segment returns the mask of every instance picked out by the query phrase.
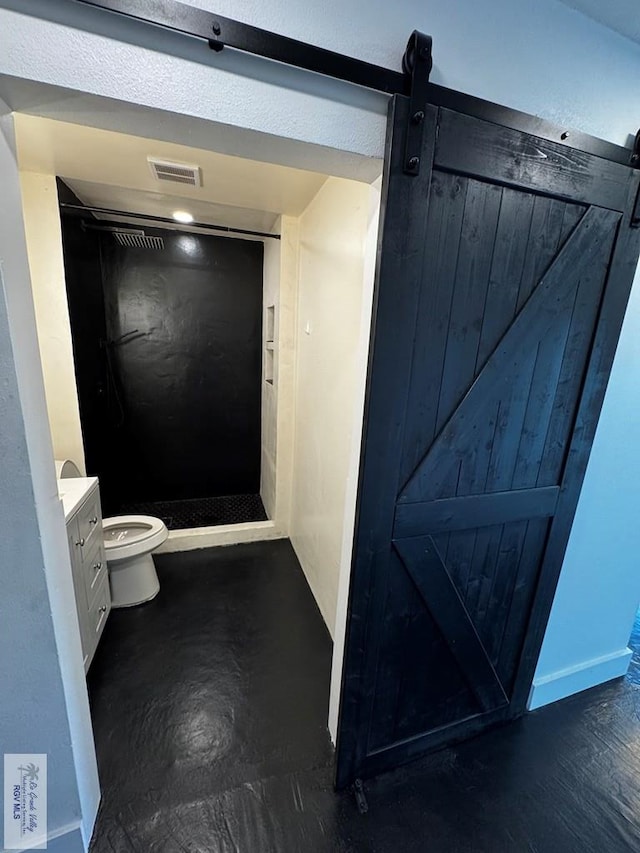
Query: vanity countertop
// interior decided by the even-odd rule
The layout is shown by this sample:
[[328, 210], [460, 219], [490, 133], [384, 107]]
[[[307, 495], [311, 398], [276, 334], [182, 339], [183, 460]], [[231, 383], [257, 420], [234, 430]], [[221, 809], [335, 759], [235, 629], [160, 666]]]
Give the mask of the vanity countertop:
[[58, 492], [63, 504], [65, 516], [67, 522], [98, 481], [96, 477], [86, 477], [84, 478], [67, 478], [58, 480]]

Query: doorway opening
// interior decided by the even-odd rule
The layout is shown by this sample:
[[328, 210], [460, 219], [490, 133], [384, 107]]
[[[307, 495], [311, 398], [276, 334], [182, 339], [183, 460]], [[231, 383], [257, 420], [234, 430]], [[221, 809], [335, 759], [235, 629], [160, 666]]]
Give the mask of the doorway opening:
[[[355, 373], [363, 389], [373, 264], [364, 257], [373, 254], [378, 187], [346, 179], [18, 113], [16, 127], [38, 331], [55, 457], [72, 460], [82, 472], [99, 478], [104, 515], [143, 514], [161, 518], [172, 531], [164, 550], [290, 535], [290, 513], [298, 514], [302, 529], [313, 515], [336, 543], [330, 561], [335, 575], [340, 559], [345, 486], [355, 424], [361, 420], [354, 408]], [[197, 184], [161, 181], [150, 163], [197, 163]], [[314, 563], [321, 561], [316, 534], [303, 532], [298, 541]], [[195, 224], [172, 221], [175, 212], [188, 212]], [[321, 605], [333, 620], [334, 600]]]
[[[235, 366], [249, 355], [253, 369], [253, 480], [238, 493], [259, 496], [266, 517], [199, 526], [188, 522], [170, 524], [169, 538], [157, 551], [162, 555], [214, 547], [289, 539], [324, 629], [336, 642], [335, 660], [342, 664], [341, 627], [346, 613], [373, 291], [380, 185], [23, 114], [14, 114], [23, 212], [50, 429], [56, 460], [72, 460], [87, 477], [97, 476], [105, 514], [158, 512], [158, 495], [170, 501], [171, 493], [146, 492], [154, 459], [166, 454], [158, 466], [177, 488], [186, 469], [184, 458], [172, 467], [172, 456], [196, 444], [189, 430], [189, 398], [195, 424], [208, 428], [195, 456], [192, 473], [211, 480], [232, 455], [220, 440], [211, 440], [211, 420], [219, 414], [211, 406], [197, 409], [198, 392], [217, 401], [205, 361], [213, 349], [213, 364], [222, 359]], [[147, 162], [149, 156], [201, 164], [203, 188], [154, 189]], [[230, 313], [218, 320], [203, 317], [210, 306], [208, 277], [198, 294], [194, 275], [220, 268], [229, 274], [225, 305]], [[263, 237], [212, 231], [177, 223], [160, 227], [154, 218], [182, 208], [192, 213], [197, 223], [263, 232]], [[111, 625], [134, 623], [136, 611], [122, 611], [100, 622], [104, 633], [96, 660], [109, 658]], [[226, 387], [239, 418], [228, 434], [237, 441], [239, 426], [249, 419], [249, 407], [231, 373]], [[143, 429], [127, 451], [112, 437], [136, 416]], [[252, 316], [232, 342], [236, 350], [215, 353], [219, 330], [238, 333], [246, 309]], [[196, 389], [187, 396], [186, 419], [176, 418], [183, 380], [191, 367]], [[144, 237], [164, 249], [124, 245], [116, 238], [144, 230]], [[333, 668], [331, 730], [335, 734], [340, 666]], [[312, 695], [322, 694], [320, 716], [325, 720], [329, 703], [329, 675]], [[204, 581], [209, 594], [225, 593], [218, 589], [214, 560]], [[171, 252], [180, 273], [172, 279], [158, 259]], [[159, 558], [160, 596], [145, 608], [162, 607], [163, 572]], [[125, 211], [132, 215], [105, 216], [88, 208]], [[143, 370], [150, 346], [155, 352], [151, 372]], [[159, 381], [145, 398], [144, 383], [149, 379]], [[175, 428], [173, 444], [159, 426]], [[111, 406], [99, 411], [100, 396], [108, 396]], [[176, 498], [187, 502], [194, 498], [186, 490]], [[103, 422], [91, 433], [91, 417]], [[190, 585], [188, 564], [181, 582]], [[171, 567], [184, 565], [177, 553]], [[154, 414], [161, 405], [164, 424]], [[90, 401], [83, 402], [83, 382]], [[124, 481], [130, 493], [119, 492]]]

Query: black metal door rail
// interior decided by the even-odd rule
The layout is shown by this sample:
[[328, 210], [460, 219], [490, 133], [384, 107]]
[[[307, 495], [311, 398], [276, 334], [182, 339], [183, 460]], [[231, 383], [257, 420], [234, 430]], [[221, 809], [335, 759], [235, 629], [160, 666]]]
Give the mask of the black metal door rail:
[[404, 171], [411, 175], [418, 175], [420, 167], [419, 155], [423, 131], [424, 113], [427, 103], [445, 107], [524, 132], [626, 165], [640, 166], [640, 139], [636, 139], [635, 149], [628, 149], [590, 135], [558, 126], [545, 120], [428, 82], [432, 64], [432, 37], [416, 31], [411, 34], [402, 61], [402, 73], [243, 23], [172, 0], [74, 0], [70, 0], [96, 9], [180, 33], [204, 41], [213, 50], [233, 49], [391, 95], [407, 95], [411, 101], [406, 137]]

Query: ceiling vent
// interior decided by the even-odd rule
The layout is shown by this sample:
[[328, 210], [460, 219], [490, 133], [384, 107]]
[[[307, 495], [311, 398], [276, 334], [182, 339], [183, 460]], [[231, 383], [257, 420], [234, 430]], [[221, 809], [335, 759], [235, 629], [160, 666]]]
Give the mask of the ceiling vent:
[[155, 178], [160, 181], [176, 183], [189, 186], [202, 187], [202, 178], [200, 166], [166, 161], [151, 157], [149, 157], [148, 162]]

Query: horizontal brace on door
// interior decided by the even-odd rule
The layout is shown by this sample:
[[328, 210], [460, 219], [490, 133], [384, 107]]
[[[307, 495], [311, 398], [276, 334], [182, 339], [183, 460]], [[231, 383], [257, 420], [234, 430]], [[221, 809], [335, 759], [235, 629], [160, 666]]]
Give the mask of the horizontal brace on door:
[[560, 490], [558, 486], [545, 487], [441, 499], [432, 501], [397, 505], [396, 511], [393, 538], [398, 539], [469, 529], [554, 516]]

